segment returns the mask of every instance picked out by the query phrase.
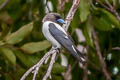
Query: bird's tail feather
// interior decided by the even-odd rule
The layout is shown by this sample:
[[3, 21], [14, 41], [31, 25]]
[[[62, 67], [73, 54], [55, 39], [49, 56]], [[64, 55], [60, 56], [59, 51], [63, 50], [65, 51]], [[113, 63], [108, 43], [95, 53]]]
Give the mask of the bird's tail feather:
[[79, 55], [78, 60], [82, 62], [86, 62], [85, 58], [81, 52], [76, 48], [77, 53], [75, 53]]
[[85, 58], [81, 52], [74, 46], [75, 50], [76, 51], [72, 50], [72, 52], [71, 52], [73, 56], [79, 60], [79, 61], [83, 63], [86, 62]]

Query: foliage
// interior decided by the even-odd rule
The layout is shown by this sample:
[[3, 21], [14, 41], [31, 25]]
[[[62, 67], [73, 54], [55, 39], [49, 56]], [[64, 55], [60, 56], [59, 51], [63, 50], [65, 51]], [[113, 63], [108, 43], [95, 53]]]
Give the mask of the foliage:
[[[46, 11], [45, 6], [42, 1], [43, 0], [11, 0], [1, 9], [0, 10], [0, 80], [19, 80], [20, 78], [24, 73], [26, 71], [33, 65], [38, 62], [45, 53], [49, 50], [51, 46], [50, 44], [44, 37], [41, 30], [42, 26], [42, 19], [44, 16]], [[81, 1], [77, 11], [71, 24], [68, 32], [70, 33], [74, 40], [76, 45], [81, 45], [85, 48], [85, 45], [89, 45], [90, 49], [89, 50], [89, 56], [88, 71], [89, 69], [88, 76], [88, 80], [106, 80], [106, 78], [103, 73], [101, 69], [101, 65], [96, 54], [96, 50], [94, 46], [94, 42], [91, 31], [90, 16], [92, 16], [92, 20], [94, 28], [97, 33], [99, 43], [103, 58], [104, 58], [107, 65], [107, 69], [110, 74], [112, 78], [112, 80], [120, 80], [120, 27], [120, 21], [118, 20], [116, 15], [111, 12], [107, 10], [100, 4], [94, 0], [79, 0]], [[61, 1], [65, 3], [62, 5], [63, 9], [57, 8], [61, 6], [59, 2], [59, 0], [47, 0], [47, 1], [52, 3], [53, 7], [53, 12], [57, 12], [61, 14], [64, 19], [72, 5], [72, 0], [63, 0]], [[72, 71], [71, 72], [72, 76], [72, 80], [79, 80], [83, 78], [83, 69], [80, 68], [78, 64], [74, 65], [76, 60], [71, 56], [69, 54], [65, 54], [69, 63], [72, 67]], [[63, 80], [63, 77], [62, 72], [65, 72], [67, 67], [61, 65], [61, 57], [59, 56], [56, 62], [54, 65], [52, 73], [52, 79], [55, 80]], [[82, 32], [86, 40], [83, 42], [79, 42], [78, 37], [75, 32], [76, 28], [82, 30]], [[47, 69], [45, 69], [49, 66], [47, 64], [42, 66], [37, 77], [38, 80], [42, 79], [42, 77], [45, 73]], [[119, 0], [110, 0], [110, 5], [114, 4], [116, 11], [117, 9], [118, 15], [120, 12], [120, 6]], [[108, 6], [105, 1], [106, 0], [100, 0], [103, 5]], [[0, 0], [0, 6], [5, 3], [6, 0]], [[31, 80], [32, 76], [30, 75], [27, 80]], [[64, 50], [63, 53], [68, 53], [68, 52]], [[116, 71], [114, 70], [118, 70], [118, 72]]]

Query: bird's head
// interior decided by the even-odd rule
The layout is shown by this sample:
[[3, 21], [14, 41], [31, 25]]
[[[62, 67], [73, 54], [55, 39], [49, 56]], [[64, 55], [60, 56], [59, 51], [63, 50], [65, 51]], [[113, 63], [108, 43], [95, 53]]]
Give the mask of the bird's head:
[[65, 24], [65, 21], [61, 18], [60, 14], [56, 13], [49, 13], [43, 18], [42, 22], [51, 21], [59, 24], [62, 23], [60, 24]]

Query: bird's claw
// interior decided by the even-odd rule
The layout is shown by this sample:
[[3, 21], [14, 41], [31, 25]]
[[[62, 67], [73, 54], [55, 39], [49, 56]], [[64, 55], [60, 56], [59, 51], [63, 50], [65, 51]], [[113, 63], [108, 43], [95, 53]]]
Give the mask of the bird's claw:
[[58, 53], [60, 50], [60, 48], [54, 47], [52, 47], [52, 50], [56, 50]]

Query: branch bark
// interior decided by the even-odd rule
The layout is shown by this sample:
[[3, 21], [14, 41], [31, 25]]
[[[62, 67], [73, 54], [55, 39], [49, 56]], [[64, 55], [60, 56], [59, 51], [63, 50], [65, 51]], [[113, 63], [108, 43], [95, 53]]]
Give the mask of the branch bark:
[[77, 9], [80, 3], [80, 0], [73, 0], [73, 4], [65, 20], [66, 24], [63, 25], [63, 28], [67, 31], [72, 20]]
[[98, 38], [96, 33], [93, 27], [92, 20], [92, 16], [90, 16], [90, 21], [92, 34], [93, 35], [94, 43], [97, 53], [97, 54], [99, 58], [99, 60], [101, 64], [102, 70], [105, 76], [106, 76], [106, 80], [112, 80], [106, 68], [106, 63], [105, 63], [103, 58], [101, 54], [102, 54], [100, 50], [99, 43], [98, 42]]
[[84, 71], [83, 80], [88, 80], [88, 55], [89, 47], [87, 45], [86, 50], [87, 48], [86, 57], [86, 62], [84, 68], [85, 66]]
[[34, 75], [33, 80], [35, 80], [36, 74], [37, 74], [39, 69], [43, 63], [50, 55], [55, 53], [56, 52], [58, 51], [51, 49], [50, 51], [46, 53], [40, 61], [32, 67], [25, 73], [24, 74], [20, 80], [25, 80], [25, 79], [31, 72], [35, 74]]
[[0, 11], [4, 6], [5, 8], [5, 5], [11, 0], [7, 0], [2, 4], [0, 6]]
[[68, 69], [63, 75], [65, 76], [63, 76], [64, 80], [71, 80], [71, 65], [70, 66], [69, 64]]
[[48, 77], [52, 78], [51, 77], [51, 73], [53, 65], [55, 62], [56, 54], [58, 53], [54, 53], [52, 56], [49, 66], [47, 72], [43, 78], [43, 80], [47, 80]]

